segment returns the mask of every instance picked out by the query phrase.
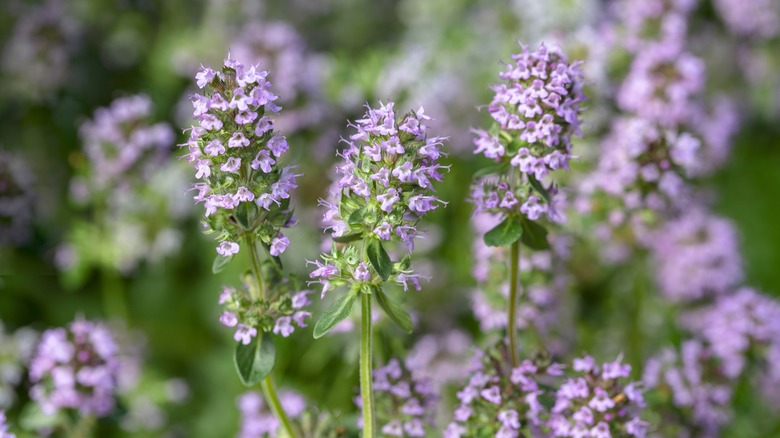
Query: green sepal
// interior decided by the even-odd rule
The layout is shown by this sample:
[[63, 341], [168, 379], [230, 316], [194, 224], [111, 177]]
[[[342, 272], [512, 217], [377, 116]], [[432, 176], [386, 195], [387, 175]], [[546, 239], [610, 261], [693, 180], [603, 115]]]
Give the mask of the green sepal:
[[533, 189], [540, 194], [545, 201], [549, 204], [551, 204], [551, 198], [547, 189], [543, 186], [541, 182], [536, 179], [532, 174], [527, 174], [529, 182]]
[[352, 212], [347, 219], [347, 223], [350, 225], [358, 225], [362, 224], [368, 209], [366, 205], [362, 207], [357, 209]]
[[475, 178], [483, 177], [484, 176], [498, 173], [502, 173], [509, 168], [509, 162], [503, 160], [502, 162], [490, 165], [482, 168], [476, 171], [473, 176]]
[[520, 148], [527, 144], [522, 140], [518, 137], [512, 137], [511, 142], [510, 140], [506, 146], [506, 156], [512, 157], [516, 155]]
[[345, 235], [332, 238], [334, 242], [341, 243], [347, 243], [355, 241], [361, 239], [363, 235], [363, 233], [354, 233], [346, 235]]
[[523, 227], [520, 218], [515, 215], [509, 215], [499, 224], [485, 234], [483, 239], [486, 245], [491, 247], [504, 246], [510, 245], [520, 239], [523, 234]]
[[338, 323], [347, 318], [350, 314], [357, 295], [357, 290], [350, 290], [348, 294], [340, 298], [329, 307], [325, 311], [314, 327], [313, 338], [318, 339], [326, 334], [335, 327]]
[[252, 387], [267, 377], [273, 369], [275, 361], [275, 350], [271, 336], [265, 333], [263, 333], [251, 339], [249, 344], [244, 344], [238, 341], [234, 354], [234, 363], [239, 377], [242, 383], [248, 387]]
[[530, 248], [536, 250], [545, 250], [550, 248], [549, 242], [547, 238], [547, 232], [546, 228], [534, 221], [532, 221], [525, 217], [523, 217], [522, 224], [522, 237], [520, 241]]
[[213, 262], [212, 267], [212, 272], [215, 274], [219, 273], [224, 270], [227, 265], [234, 259], [234, 255], [228, 256], [226, 257], [221, 255], [217, 255]]
[[381, 240], [373, 238], [367, 241], [366, 251], [369, 259], [372, 265], [384, 282], [392, 275], [393, 269], [393, 265], [392, 261], [382, 245]]
[[401, 304], [395, 301], [382, 291], [381, 286], [372, 285], [372, 289], [373, 293], [376, 297], [378, 303], [388, 317], [401, 329], [408, 334], [412, 333], [414, 326], [411, 317]]
[[394, 263], [394, 267], [393, 269], [394, 273], [401, 273], [406, 271], [410, 268], [411, 262], [411, 258], [410, 254], [407, 253], [401, 260], [400, 262]]

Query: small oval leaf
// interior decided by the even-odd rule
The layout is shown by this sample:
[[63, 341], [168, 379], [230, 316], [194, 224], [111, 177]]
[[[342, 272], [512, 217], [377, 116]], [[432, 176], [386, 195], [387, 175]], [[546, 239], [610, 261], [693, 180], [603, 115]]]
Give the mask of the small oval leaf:
[[255, 385], [267, 377], [273, 369], [275, 361], [275, 350], [271, 335], [265, 334], [254, 337], [249, 344], [244, 344], [238, 341], [234, 354], [234, 363], [241, 382], [246, 386], [250, 387]]
[[408, 334], [412, 333], [414, 326], [411, 317], [401, 304], [395, 301], [382, 291], [381, 287], [377, 286], [373, 286], [373, 295], [375, 295], [378, 303], [388, 317], [397, 325]]
[[341, 243], [347, 243], [361, 239], [363, 235], [363, 233], [351, 233], [353, 234], [349, 234], [332, 238], [334, 242]]
[[524, 217], [522, 223], [522, 237], [521, 241], [530, 248], [536, 250], [545, 250], [551, 248], [547, 236], [547, 230], [541, 225]]
[[382, 245], [380, 240], [372, 238], [368, 240], [366, 250], [369, 259], [372, 265], [384, 282], [392, 275], [393, 269], [393, 265], [392, 261]]
[[212, 273], [216, 274], [224, 270], [227, 265], [233, 260], [233, 255], [226, 257], [221, 255], [217, 255], [212, 265]]
[[317, 339], [323, 336], [336, 326], [340, 322], [348, 317], [351, 312], [353, 304], [357, 295], [357, 291], [351, 290], [348, 294], [340, 298], [328, 308], [325, 311], [315, 326], [313, 333], [314, 338]]
[[484, 235], [484, 241], [487, 246], [495, 247], [500, 246], [506, 246], [510, 245], [519, 239], [523, 233], [523, 227], [521, 223], [520, 218], [514, 215], [511, 215], [506, 217], [503, 221]]
[[533, 174], [527, 174], [529, 182], [533, 189], [540, 194], [545, 201], [549, 204], [551, 204], [551, 198], [548, 191], [541, 182], [536, 179]]

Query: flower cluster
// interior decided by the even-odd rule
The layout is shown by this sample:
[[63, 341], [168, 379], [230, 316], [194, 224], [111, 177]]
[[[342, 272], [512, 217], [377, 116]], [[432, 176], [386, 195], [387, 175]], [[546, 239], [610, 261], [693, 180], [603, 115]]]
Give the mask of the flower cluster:
[[[590, 355], [574, 360], [571, 375], [564, 377], [563, 365], [541, 360], [525, 360], [515, 369], [506, 369], [506, 358], [485, 355], [478, 363], [467, 386], [457, 394], [460, 404], [454, 414], [454, 420], [445, 431], [445, 438], [458, 438], [462, 436], [476, 436], [517, 437], [522, 435], [563, 437], [567, 436], [605, 438], [616, 436], [645, 437], [649, 424], [637, 416], [644, 404], [642, 386], [638, 382], [624, 383], [630, 372], [630, 366], [621, 363], [621, 359], [598, 366]], [[550, 395], [555, 399], [551, 407], [546, 406], [541, 400]], [[544, 388], [558, 388], [553, 391]]]
[[[404, 242], [411, 251], [414, 247], [414, 240], [418, 235], [417, 225], [421, 218], [445, 203], [436, 196], [433, 184], [442, 180], [442, 169], [447, 169], [438, 162], [444, 154], [441, 149], [444, 138], [427, 136], [425, 121], [429, 119], [421, 108], [396, 120], [393, 103], [389, 102], [376, 109], [370, 107], [365, 115], [353, 125], [356, 130], [347, 141], [347, 147], [338, 154], [343, 160], [337, 167], [337, 180], [331, 189], [330, 198], [319, 202], [325, 208], [324, 225], [336, 242], [367, 238], [390, 242]], [[350, 284], [371, 282], [373, 276], [369, 265], [352, 245], [342, 249], [335, 246], [330, 255], [322, 255], [325, 263], [315, 261], [317, 268], [309, 275], [323, 285], [323, 294], [330, 288]], [[408, 271], [408, 258], [397, 267], [395, 280], [407, 289], [410, 282], [419, 290], [418, 276]]]
[[413, 379], [418, 381], [427, 380], [433, 383], [436, 392], [440, 392], [442, 385], [461, 380], [468, 376], [468, 369], [466, 365], [471, 354], [472, 341], [468, 335], [458, 330], [453, 330], [448, 332], [439, 334], [427, 334], [421, 337], [417, 341], [409, 350], [404, 361], [405, 367], [409, 369]]
[[[728, 406], [732, 398], [733, 384], [722, 373], [711, 351], [697, 341], [691, 340], [684, 343], [679, 354], [670, 348], [665, 350], [645, 363], [643, 381], [648, 390], [657, 388], [668, 390], [656, 392], [671, 397], [671, 404], [687, 411], [686, 416], [702, 432], [702, 436], [718, 436], [718, 429], [732, 419]], [[658, 426], [665, 426], [673, 429], [678, 427], [678, 421], [664, 421]], [[664, 436], [675, 436], [683, 430], [670, 430], [660, 434]]]
[[675, 219], [669, 221], [652, 236], [650, 247], [655, 265], [656, 279], [661, 293], [667, 298], [673, 301], [691, 301], [723, 294], [739, 284], [743, 277], [742, 263], [736, 230], [730, 221], [710, 214], [700, 209], [694, 209]]
[[[472, 274], [477, 283], [477, 287], [471, 295], [472, 309], [480, 324], [481, 330], [485, 332], [506, 327], [507, 323], [506, 309], [508, 304], [509, 278], [507, 255], [501, 248], [490, 247], [485, 244], [482, 235], [499, 223], [499, 217], [479, 212], [472, 217], [472, 224], [478, 237], [473, 240], [472, 251], [474, 256]], [[519, 264], [520, 277], [525, 290], [524, 294], [527, 298], [518, 303], [517, 326], [521, 329], [532, 328], [546, 335], [555, 327], [556, 331], [563, 328], [558, 313], [558, 299], [569, 284], [569, 276], [558, 268], [561, 256], [552, 249], [521, 253]]]
[[561, 219], [553, 202], [557, 190], [552, 186], [546, 190], [540, 182], [550, 172], [559, 169], [568, 169], [571, 158], [571, 135], [579, 135], [581, 104], [585, 99], [582, 90], [582, 74], [579, 62], [570, 63], [559, 48], [542, 45], [538, 50], [532, 51], [523, 46], [522, 52], [513, 56], [514, 63], [507, 64], [507, 70], [499, 75], [507, 82], [493, 87], [495, 94], [487, 110], [496, 123], [490, 130], [475, 130], [474, 152], [510, 166], [501, 169], [519, 169], [525, 184], [516, 184], [492, 178], [485, 178], [476, 182], [471, 198], [479, 210], [509, 213], [519, 211], [533, 221], [546, 213], [554, 222]]
[[153, 112], [153, 103], [147, 95], [136, 95], [116, 99], [107, 107], [98, 109], [94, 114], [94, 118], [83, 123], [79, 131], [88, 165], [83, 176], [74, 180], [71, 189], [72, 196], [77, 202], [86, 203], [90, 200], [98, 202], [113, 198], [116, 191], [126, 190], [149, 179], [152, 174], [165, 164], [170, 149], [174, 141], [174, 132], [167, 123], [151, 123], [150, 118]]
[[[64, 0], [46, 0], [24, 10], [21, 16], [12, 18], [13, 31], [6, 43], [2, 55], [2, 69], [11, 77], [7, 80], [14, 85], [8, 89], [15, 94], [21, 94], [25, 97], [42, 100], [53, 94], [68, 82], [70, 67], [70, 59], [79, 47], [82, 25], [75, 17], [70, 8], [72, 4]], [[32, 4], [22, 3], [26, 6]]]
[[152, 100], [144, 94], [115, 99], [108, 107], [98, 109], [91, 120], [85, 121], [80, 127], [80, 137], [83, 143], [84, 159], [76, 160], [76, 176], [71, 180], [70, 195], [75, 203], [89, 210], [89, 219], [75, 223], [57, 254], [56, 263], [71, 278], [75, 279], [96, 265], [129, 274], [143, 260], [156, 261], [178, 250], [182, 237], [175, 223], [188, 214], [188, 206], [179, 200], [181, 191], [186, 189], [186, 175], [181, 166], [168, 163], [170, 149], [174, 142], [174, 132], [167, 123], [153, 123], [151, 119], [154, 112]]
[[777, 3], [770, 0], [715, 0], [713, 3], [716, 10], [731, 32], [740, 36], [762, 39], [769, 39], [780, 33], [780, 8]]
[[4, 329], [2, 322], [0, 322], [0, 409], [7, 409], [15, 402], [16, 396], [14, 389], [21, 381], [23, 377], [24, 368], [28, 363], [33, 353], [37, 338], [37, 333], [31, 329], [25, 328], [19, 329], [12, 333], [8, 333]]
[[617, 103], [621, 110], [632, 113], [645, 120], [656, 123], [664, 127], [674, 127], [691, 119], [692, 101], [703, 89], [705, 77], [703, 61], [672, 45], [658, 44], [648, 46], [637, 54], [631, 65], [630, 71], [624, 80], [616, 97]]
[[[237, 404], [241, 414], [241, 425], [238, 435], [239, 438], [271, 438], [276, 437], [280, 426], [279, 420], [270, 412], [266, 408], [262, 397], [258, 392], [251, 391], [241, 395], [237, 400]], [[299, 417], [306, 407], [306, 401], [299, 394], [289, 391], [283, 391], [280, 395], [280, 401], [284, 410], [291, 418]]]
[[0, 150], [0, 245], [21, 245], [28, 241], [32, 234], [32, 222], [34, 215], [34, 200], [32, 174], [26, 163], [17, 157], [10, 153]]
[[16, 438], [15, 434], [12, 433], [8, 431], [9, 426], [6, 422], [6, 417], [5, 413], [1, 410], [0, 411], [0, 438]]
[[[382, 436], [399, 437], [421, 437], [428, 436], [433, 426], [435, 404], [438, 398], [429, 379], [415, 379], [409, 370], [396, 359], [392, 358], [385, 366], [377, 368], [373, 371], [374, 388], [376, 400], [377, 419]], [[356, 397], [355, 401], [359, 406], [361, 402], [360, 397]]]
[[44, 414], [51, 415], [62, 409], [78, 410], [82, 415], [106, 416], [115, 408], [115, 392], [117, 388], [117, 376], [120, 366], [117, 356], [118, 348], [109, 329], [101, 324], [79, 319], [71, 323], [68, 328], [58, 328], [45, 331], [42, 335], [35, 354], [30, 365], [30, 380], [33, 385], [30, 391], [30, 397], [39, 404]]
[[[730, 378], [738, 378], [743, 371], [748, 360], [748, 349], [768, 347], [772, 350], [780, 349], [780, 303], [773, 299], [750, 288], [744, 287], [721, 297], [711, 305], [689, 312], [683, 318], [682, 324], [700, 339], [706, 341], [712, 353], [720, 362], [722, 374]], [[762, 354], [756, 354], [752, 357], [760, 357]]]
[[643, 49], [649, 44], [675, 45], [685, 38], [688, 28], [688, 19], [697, 2], [696, 0], [625, 0], [615, 4], [617, 14], [623, 25], [621, 31], [626, 34], [621, 40], [626, 49], [632, 52], [636, 52]]
[[219, 304], [225, 308], [219, 319], [222, 324], [231, 328], [235, 328], [234, 339], [244, 344], [249, 344], [253, 337], [257, 336], [259, 332], [269, 332], [286, 337], [290, 336], [294, 331], [296, 326], [300, 328], [307, 327], [306, 319], [311, 317], [311, 313], [303, 309], [311, 303], [308, 297], [311, 291], [301, 290], [302, 285], [293, 275], [287, 278], [274, 281], [275, 285], [270, 296], [264, 297], [247, 290], [254, 286], [245, 285], [243, 289], [238, 290], [232, 287], [225, 286], [219, 296]]
[[247, 67], [235, 59], [227, 58], [220, 72], [203, 66], [196, 76], [198, 87], [204, 90], [202, 94], [193, 94], [191, 98], [198, 126], [191, 127], [186, 158], [197, 171], [196, 176], [200, 181], [194, 187], [197, 193], [194, 199], [205, 206], [205, 222], [208, 232], [218, 233], [218, 254], [228, 258], [239, 251], [239, 238], [248, 235], [261, 241], [272, 256], [277, 256], [287, 249], [289, 241], [279, 230], [294, 223], [290, 202], [290, 191], [296, 187], [296, 175], [291, 167], [281, 167], [278, 162], [288, 149], [287, 139], [274, 131], [273, 117], [281, 108], [273, 102], [279, 98], [271, 90], [271, 84], [267, 79], [268, 73], [254, 65]]

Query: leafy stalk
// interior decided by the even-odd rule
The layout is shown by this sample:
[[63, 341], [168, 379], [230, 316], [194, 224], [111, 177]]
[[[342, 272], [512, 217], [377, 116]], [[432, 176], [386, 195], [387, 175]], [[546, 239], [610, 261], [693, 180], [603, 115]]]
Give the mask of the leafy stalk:
[[[269, 373], [267, 377], [261, 382], [261, 388], [267, 403], [273, 413], [280, 421], [285, 431], [289, 437], [293, 438], [297, 437], [290, 420], [279, 400], [272, 377], [272, 373]], [[245, 236], [245, 242], [249, 252], [252, 272], [257, 284], [257, 290], [260, 298], [265, 298], [265, 289], [262, 277], [257, 249], [255, 241], [251, 236]]]
[[509, 340], [509, 347], [511, 360], [513, 368], [518, 366], [518, 362], [517, 331], [517, 306], [519, 286], [519, 257], [520, 241], [518, 240], [511, 245], [510, 270], [511, 268], [510, 285], [510, 289], [508, 305], [508, 317], [507, 328]]

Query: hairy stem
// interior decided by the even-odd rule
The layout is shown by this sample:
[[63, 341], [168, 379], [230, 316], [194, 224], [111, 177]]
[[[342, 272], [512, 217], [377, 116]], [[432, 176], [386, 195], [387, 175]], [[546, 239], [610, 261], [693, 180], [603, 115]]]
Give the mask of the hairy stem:
[[[295, 433], [289, 418], [280, 402], [273, 381], [271, 372], [261, 383], [261, 388], [267, 403], [274, 414], [280, 421], [287, 436], [293, 438], [298, 437]], [[259, 257], [255, 240], [250, 236], [247, 235], [244, 240], [249, 254], [253, 276], [255, 277], [258, 296], [254, 296], [256, 292], [253, 292], [253, 299], [265, 298], [266, 293], [261, 271]]]
[[262, 392], [272, 412], [280, 421], [284, 430], [286, 431], [288, 437], [295, 437], [296, 435], [293, 430], [293, 427], [277, 395], [275, 385], [270, 374], [261, 383]]
[[360, 368], [360, 385], [362, 402], [363, 422], [363, 438], [375, 438], [375, 422], [372, 371], [372, 332], [371, 309], [371, 296], [368, 294], [361, 293], [361, 305], [362, 309], [361, 320]]
[[519, 260], [520, 240], [513, 242], [511, 247], [510, 268], [511, 275], [510, 280], [510, 289], [508, 305], [508, 314], [507, 329], [509, 341], [509, 349], [512, 366], [517, 368], [519, 359], [518, 355], [517, 328], [517, 306], [519, 286]]

